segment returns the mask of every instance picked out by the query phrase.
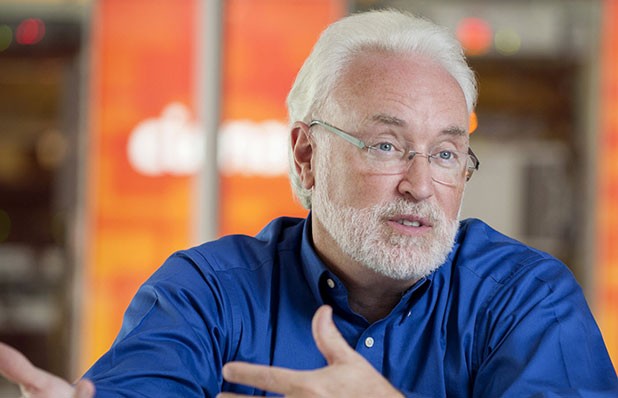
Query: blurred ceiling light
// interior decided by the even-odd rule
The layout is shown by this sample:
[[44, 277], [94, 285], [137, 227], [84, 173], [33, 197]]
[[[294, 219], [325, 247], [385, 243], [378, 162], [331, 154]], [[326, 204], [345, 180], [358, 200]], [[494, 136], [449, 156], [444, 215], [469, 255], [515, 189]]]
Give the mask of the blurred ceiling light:
[[42, 168], [49, 170], [53, 170], [60, 166], [66, 157], [68, 150], [68, 142], [64, 135], [59, 130], [51, 129], [42, 133], [37, 140], [35, 149], [37, 161]]
[[462, 45], [467, 55], [478, 56], [488, 53], [490, 49], [493, 35], [491, 27], [488, 22], [483, 19], [474, 17], [468, 17], [460, 20], [456, 28], [456, 37]]
[[0, 25], [0, 52], [3, 51], [9, 47], [11, 43], [12, 39], [12, 32], [11, 28], [7, 25], [2, 24], [4, 25]]
[[497, 31], [495, 35], [494, 42], [496, 48], [498, 52], [504, 55], [511, 55], [515, 54], [520, 50], [521, 46], [521, 39], [518, 33], [514, 30], [510, 28], [502, 28]]
[[469, 134], [471, 134], [477, 129], [478, 125], [478, 119], [477, 115], [475, 111], [474, 111], [470, 114], [469, 127]]
[[21, 22], [18, 26], [16, 32], [16, 40], [19, 44], [26, 45], [32, 45], [37, 43], [41, 41], [45, 35], [45, 25], [43, 21], [39, 18], [30, 18]]

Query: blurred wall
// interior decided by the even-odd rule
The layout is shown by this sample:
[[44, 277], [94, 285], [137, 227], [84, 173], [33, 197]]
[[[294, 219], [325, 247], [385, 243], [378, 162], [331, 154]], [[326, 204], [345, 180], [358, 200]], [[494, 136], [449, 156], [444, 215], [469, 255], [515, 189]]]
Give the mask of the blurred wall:
[[[82, 57], [86, 46], [83, 39], [88, 8], [79, 2], [38, 5], [0, 1], [0, 340], [18, 347], [35, 363], [61, 375], [67, 375], [74, 360], [70, 355], [74, 351], [76, 338], [74, 326], [78, 316], [79, 297], [74, 289], [78, 284], [75, 278], [82, 266], [80, 259], [81, 236], [80, 201], [81, 190], [78, 182], [83, 169], [80, 164], [85, 136], [82, 126], [84, 112], [81, 104], [86, 102], [81, 83], [83, 70]], [[0, 397], [4, 382], [0, 377]]]

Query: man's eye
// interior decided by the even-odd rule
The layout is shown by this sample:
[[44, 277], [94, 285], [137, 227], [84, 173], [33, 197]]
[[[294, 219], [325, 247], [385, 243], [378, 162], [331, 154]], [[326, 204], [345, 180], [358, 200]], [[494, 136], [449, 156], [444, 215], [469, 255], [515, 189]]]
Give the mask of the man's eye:
[[455, 155], [453, 152], [445, 150], [437, 152], [437, 155], [440, 160], [450, 160], [454, 159]]
[[386, 142], [382, 142], [384, 143], [378, 143], [380, 144], [376, 145], [377, 149], [386, 152], [394, 151], [395, 149], [394, 145], [390, 143]]

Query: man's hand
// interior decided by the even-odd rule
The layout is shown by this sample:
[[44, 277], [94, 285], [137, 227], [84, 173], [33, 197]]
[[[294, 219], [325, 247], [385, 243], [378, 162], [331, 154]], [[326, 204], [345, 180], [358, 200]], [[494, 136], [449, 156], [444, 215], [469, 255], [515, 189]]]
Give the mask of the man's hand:
[[[335, 397], [339, 398], [352, 397], [403, 397], [403, 395], [398, 391], [359, 354], [350, 347], [340, 334], [332, 320], [332, 309], [328, 306], [323, 306], [316, 311], [312, 323], [312, 331], [316, 345], [327, 361], [328, 366], [312, 371], [299, 371], [239, 362], [230, 362], [223, 367], [223, 376], [228, 382], [248, 385], [263, 390], [284, 395], [289, 398]], [[219, 394], [217, 398], [234, 398], [243, 396], [232, 393], [224, 392]]]
[[8, 379], [13, 382], [20, 385], [23, 397], [34, 398], [90, 398], [94, 397], [94, 386], [89, 380], [82, 380], [74, 387], [65, 381], [53, 375], [33, 366], [28, 359], [19, 352], [6, 344], [0, 343], [0, 373]]

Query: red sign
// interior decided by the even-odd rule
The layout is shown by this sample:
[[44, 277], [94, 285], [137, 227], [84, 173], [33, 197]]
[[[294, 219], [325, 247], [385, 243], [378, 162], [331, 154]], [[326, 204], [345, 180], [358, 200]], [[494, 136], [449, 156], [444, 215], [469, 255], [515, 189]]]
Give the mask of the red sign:
[[[285, 100], [297, 73], [322, 31], [329, 24], [342, 17], [345, 11], [344, 0], [228, 0], [225, 4], [223, 87], [222, 113], [223, 117], [220, 141], [228, 144], [221, 146], [222, 150], [233, 147], [236, 152], [222, 158], [220, 214], [220, 234], [238, 233], [255, 234], [273, 218], [284, 215], [304, 217], [307, 213], [294, 199], [287, 176], [287, 144], [288, 136]], [[232, 155], [239, 161], [226, 166]]]
[[87, 190], [87, 230], [86, 265], [83, 292], [81, 355], [80, 368], [85, 369], [109, 348], [120, 328], [123, 313], [140, 284], [174, 251], [189, 246], [192, 222], [191, 199], [195, 193], [191, 168], [183, 167], [184, 156], [178, 156], [180, 149], [166, 143], [196, 138], [192, 119], [196, 86], [194, 66], [197, 0], [102, 0], [94, 3], [91, 50], [90, 117]]

